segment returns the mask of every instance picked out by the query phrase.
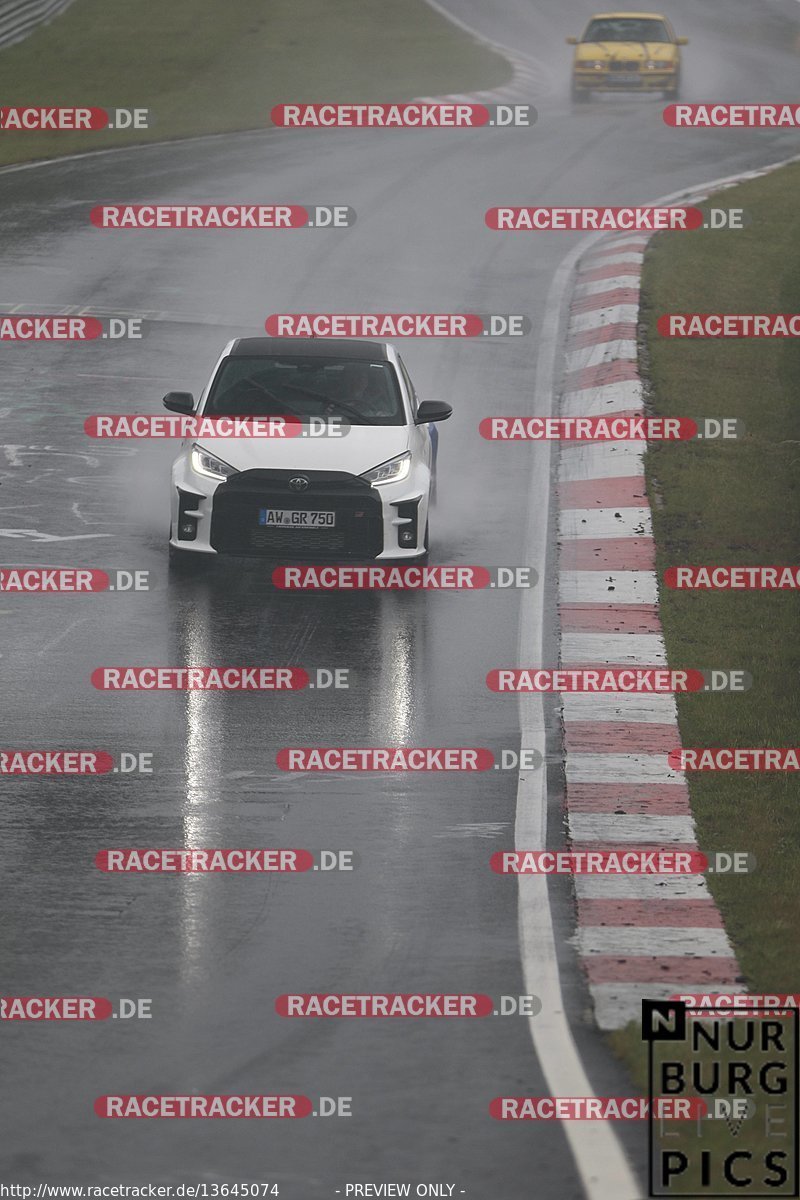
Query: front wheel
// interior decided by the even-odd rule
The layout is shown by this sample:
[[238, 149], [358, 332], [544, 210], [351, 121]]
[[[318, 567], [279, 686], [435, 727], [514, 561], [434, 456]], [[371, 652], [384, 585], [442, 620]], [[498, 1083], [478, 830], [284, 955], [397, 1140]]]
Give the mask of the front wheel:
[[584, 104], [589, 102], [591, 94], [590, 89], [582, 88], [578, 87], [573, 81], [571, 88], [571, 99], [573, 104]]
[[681, 89], [681, 82], [679, 77], [672, 87], [664, 90], [664, 99], [671, 101], [677, 101], [680, 99]]

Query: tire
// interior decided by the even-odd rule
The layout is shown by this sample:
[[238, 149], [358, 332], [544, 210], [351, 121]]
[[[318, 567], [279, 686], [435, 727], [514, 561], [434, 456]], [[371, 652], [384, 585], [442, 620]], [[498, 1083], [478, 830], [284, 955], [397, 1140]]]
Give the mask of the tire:
[[571, 99], [573, 104], [585, 104], [590, 102], [591, 96], [591, 89], [579, 88], [573, 83], [571, 87]]
[[674, 87], [664, 91], [664, 99], [674, 102], [680, 100], [681, 88], [681, 81], [679, 77], [675, 83]]

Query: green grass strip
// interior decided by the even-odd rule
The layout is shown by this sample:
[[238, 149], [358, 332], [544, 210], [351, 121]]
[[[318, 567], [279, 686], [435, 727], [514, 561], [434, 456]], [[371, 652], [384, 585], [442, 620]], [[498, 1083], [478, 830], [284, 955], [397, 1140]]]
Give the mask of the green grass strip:
[[295, 101], [392, 101], [496, 87], [508, 82], [512, 72], [506, 60], [453, 25], [420, 0], [229, 0], [223, 7], [216, 0], [77, 0], [64, 14], [20, 44], [0, 51], [3, 104], [150, 108], [156, 123], [151, 130], [44, 134], [0, 133], [0, 163], [10, 163], [138, 142], [269, 127], [269, 111], [274, 104]]

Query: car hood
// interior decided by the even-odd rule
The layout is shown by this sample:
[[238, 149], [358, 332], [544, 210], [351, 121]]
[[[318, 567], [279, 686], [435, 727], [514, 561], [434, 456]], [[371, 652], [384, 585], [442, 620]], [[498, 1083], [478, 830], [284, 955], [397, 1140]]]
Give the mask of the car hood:
[[240, 472], [253, 469], [270, 469], [340, 471], [359, 475], [407, 450], [409, 446], [410, 427], [404, 426], [350, 426], [340, 438], [300, 436], [283, 439], [271, 438], [199, 438], [196, 443]]
[[632, 61], [636, 60], [673, 61], [677, 54], [677, 47], [670, 43], [612, 42], [601, 42], [597, 43], [581, 43], [576, 49], [576, 60], [606, 61], [610, 62], [615, 60]]

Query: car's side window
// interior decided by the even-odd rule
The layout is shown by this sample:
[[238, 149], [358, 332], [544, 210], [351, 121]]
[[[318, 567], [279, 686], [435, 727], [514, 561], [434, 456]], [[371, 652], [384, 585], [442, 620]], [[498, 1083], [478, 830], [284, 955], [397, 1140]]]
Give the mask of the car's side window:
[[407, 391], [411, 401], [412, 411], [415, 415], [418, 407], [418, 400], [415, 389], [404, 363], [398, 356], [398, 362]]

